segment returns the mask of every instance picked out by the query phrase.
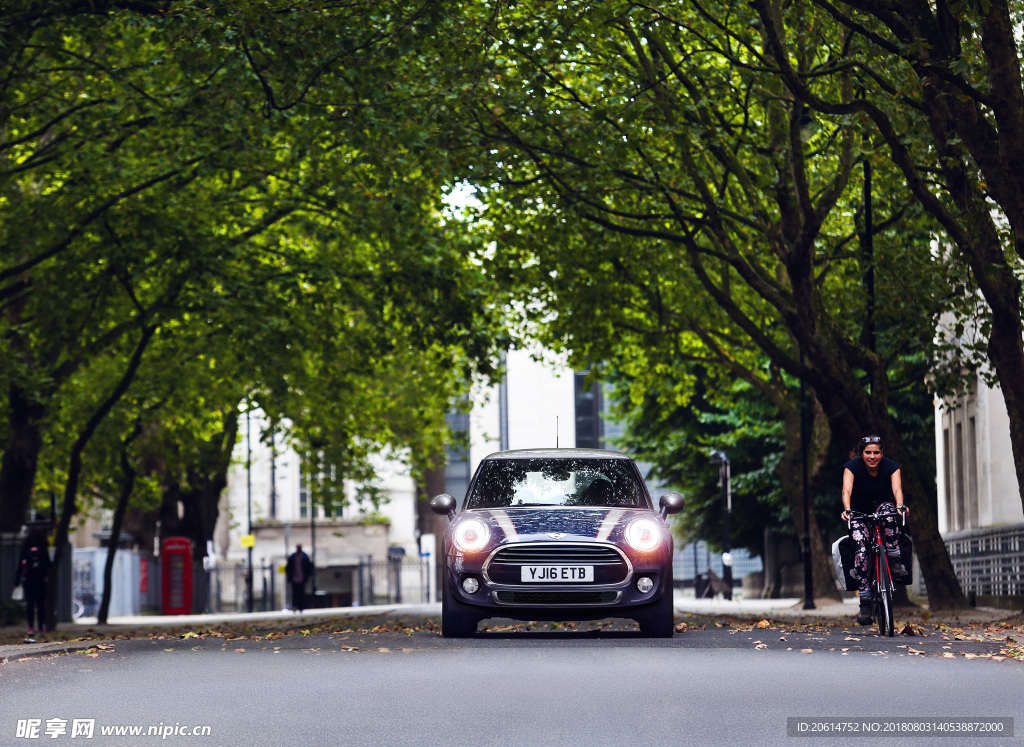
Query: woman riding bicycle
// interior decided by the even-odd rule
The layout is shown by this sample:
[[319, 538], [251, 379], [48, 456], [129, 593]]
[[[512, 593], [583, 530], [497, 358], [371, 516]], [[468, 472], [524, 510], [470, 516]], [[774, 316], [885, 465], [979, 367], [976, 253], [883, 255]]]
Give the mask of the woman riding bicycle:
[[[851, 511], [866, 514], [879, 512], [892, 514], [882, 524], [883, 537], [893, 580], [908, 579], [907, 571], [900, 561], [896, 512], [910, 512], [904, 503], [899, 463], [883, 456], [882, 437], [873, 435], [862, 438], [850, 453], [850, 460], [844, 465], [842, 495], [844, 521], [851, 521]], [[863, 523], [853, 517], [851, 527], [851, 536], [857, 547], [854, 565], [851, 575], [858, 581], [860, 605], [857, 624], [870, 625], [872, 621], [871, 608], [871, 575], [867, 565], [867, 543], [869, 539]]]

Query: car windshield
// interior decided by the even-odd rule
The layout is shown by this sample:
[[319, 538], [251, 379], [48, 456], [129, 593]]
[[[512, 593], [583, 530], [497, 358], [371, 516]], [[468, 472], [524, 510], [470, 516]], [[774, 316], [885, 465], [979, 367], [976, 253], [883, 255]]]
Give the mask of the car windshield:
[[534, 506], [587, 506], [610, 507], [615, 506], [648, 507], [645, 491], [631, 462], [623, 459], [582, 458], [578, 459], [554, 458], [535, 458], [531, 459], [496, 459], [483, 461], [465, 507], [470, 509], [489, 508], [510, 508]]

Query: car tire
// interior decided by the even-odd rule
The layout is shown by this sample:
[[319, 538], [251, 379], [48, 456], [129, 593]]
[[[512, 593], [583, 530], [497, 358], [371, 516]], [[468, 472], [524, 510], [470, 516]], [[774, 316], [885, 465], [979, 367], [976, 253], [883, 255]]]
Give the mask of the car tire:
[[449, 638], [469, 638], [475, 634], [480, 618], [467, 607], [453, 599], [446, 583], [442, 595], [442, 637]]
[[673, 638], [675, 624], [674, 619], [674, 605], [673, 594], [671, 588], [654, 604], [646, 615], [637, 618], [640, 627], [640, 631], [644, 636], [654, 638]]

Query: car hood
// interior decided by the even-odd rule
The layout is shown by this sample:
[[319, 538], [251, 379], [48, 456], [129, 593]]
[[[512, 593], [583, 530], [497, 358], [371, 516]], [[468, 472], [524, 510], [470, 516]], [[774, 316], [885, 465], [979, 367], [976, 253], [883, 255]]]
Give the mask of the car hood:
[[612, 540], [631, 519], [639, 515], [650, 517], [657, 515], [649, 509], [621, 508], [525, 508], [505, 510], [493, 509], [479, 511], [485, 516], [504, 534], [503, 542], [542, 541], [555, 541], [567, 539]]

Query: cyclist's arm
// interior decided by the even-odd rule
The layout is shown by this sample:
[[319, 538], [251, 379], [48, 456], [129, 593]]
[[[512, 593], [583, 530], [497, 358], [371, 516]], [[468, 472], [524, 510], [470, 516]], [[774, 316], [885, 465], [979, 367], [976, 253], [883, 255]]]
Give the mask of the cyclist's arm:
[[905, 510], [910, 510], [904, 504], [904, 497], [902, 489], [901, 471], [898, 469], [891, 475], [891, 480], [892, 492], [895, 499], [895, 503], [898, 511]]
[[844, 509], [841, 516], [845, 521], [848, 515], [847, 513], [850, 509], [851, 505], [852, 492], [854, 481], [854, 475], [850, 470], [844, 468], [842, 492], [842, 501]]

